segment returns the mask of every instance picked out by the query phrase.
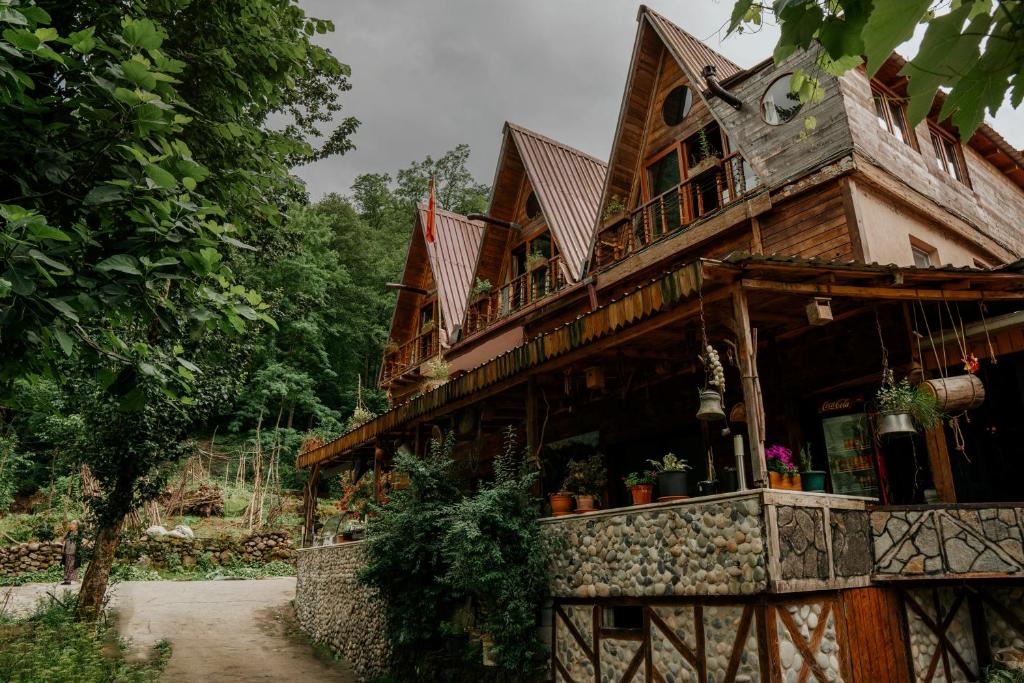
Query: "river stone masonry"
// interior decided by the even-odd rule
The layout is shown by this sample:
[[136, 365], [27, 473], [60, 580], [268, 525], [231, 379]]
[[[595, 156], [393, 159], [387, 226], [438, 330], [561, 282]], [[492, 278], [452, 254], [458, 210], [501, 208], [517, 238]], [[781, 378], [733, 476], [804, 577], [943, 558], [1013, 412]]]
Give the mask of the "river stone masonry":
[[361, 680], [371, 680], [386, 673], [390, 657], [383, 606], [375, 590], [362, 585], [357, 581], [357, 572], [364, 563], [362, 541], [336, 545], [298, 550], [296, 598], [294, 602], [297, 618], [302, 628], [314, 641], [324, 644], [346, 660]]
[[743, 497], [731, 497], [697, 503], [631, 508], [622, 511], [550, 519], [544, 522], [552, 534], [564, 541], [553, 557], [551, 590], [554, 597], [651, 597], [689, 595], [751, 595], [767, 589], [765, 538], [762, 520], [762, 504], [756, 494]]

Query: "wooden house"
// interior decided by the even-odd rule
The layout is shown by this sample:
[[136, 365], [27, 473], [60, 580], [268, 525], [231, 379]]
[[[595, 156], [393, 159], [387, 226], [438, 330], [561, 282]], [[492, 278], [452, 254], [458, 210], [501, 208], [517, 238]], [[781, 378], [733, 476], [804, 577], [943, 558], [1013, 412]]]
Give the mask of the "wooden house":
[[[459, 369], [450, 380], [317, 449], [300, 454], [298, 464], [317, 473], [354, 459], [387, 467], [388, 453], [404, 445], [422, 454], [432, 433], [454, 432], [458, 453], [484, 478], [501, 428], [520, 429], [546, 495], [560, 491], [568, 460], [600, 452], [610, 474], [597, 510], [543, 521], [568, 544], [552, 561], [552, 606], [544, 612], [555, 681], [977, 681], [984, 666], [1024, 644], [1024, 495], [1021, 488], [1024, 398], [1024, 157], [987, 125], [962, 145], [955, 130], [934, 116], [910, 130], [903, 109], [902, 59], [894, 55], [873, 80], [858, 69], [838, 78], [820, 75], [821, 102], [802, 105], [790, 95], [791, 75], [816, 63], [812, 51], [742, 69], [646, 6], [641, 8], [621, 109], [585, 253], [569, 243], [549, 191], [554, 184], [533, 166], [541, 138], [507, 125], [487, 226], [472, 277], [490, 280], [498, 292], [523, 274], [516, 264], [543, 222], [559, 247], [543, 253], [546, 263], [561, 255], [551, 286], [521, 310], [466, 296], [464, 332], [448, 353]], [[670, 451], [689, 461], [689, 483], [652, 504], [634, 505], [621, 479]], [[944, 419], [894, 433], [882, 393], [890, 380], [936, 394]], [[783, 452], [804, 455], [802, 484], [780, 475]], [[300, 576], [321, 566], [317, 547], [300, 554]], [[532, 192], [541, 214], [526, 205]]]
[[404, 267], [381, 370], [380, 385], [394, 401], [400, 402], [409, 396], [421, 391], [432, 382], [442, 381], [448, 377], [444, 358], [458, 332], [465, 313], [466, 301], [471, 288], [473, 271], [482, 240], [484, 225], [459, 214], [441, 209], [436, 210], [435, 225], [436, 235], [433, 241], [426, 240], [427, 205], [417, 204], [412, 234]]

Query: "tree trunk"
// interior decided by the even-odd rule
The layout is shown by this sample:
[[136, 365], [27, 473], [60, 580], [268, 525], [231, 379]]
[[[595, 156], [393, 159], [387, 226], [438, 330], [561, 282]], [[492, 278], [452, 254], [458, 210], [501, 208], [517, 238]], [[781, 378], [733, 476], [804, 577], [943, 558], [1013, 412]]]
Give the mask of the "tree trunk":
[[119, 521], [116, 525], [98, 527], [93, 555], [83, 579], [77, 603], [76, 618], [80, 621], [96, 621], [102, 610], [110, 573], [120, 540], [120, 531], [123, 521]]

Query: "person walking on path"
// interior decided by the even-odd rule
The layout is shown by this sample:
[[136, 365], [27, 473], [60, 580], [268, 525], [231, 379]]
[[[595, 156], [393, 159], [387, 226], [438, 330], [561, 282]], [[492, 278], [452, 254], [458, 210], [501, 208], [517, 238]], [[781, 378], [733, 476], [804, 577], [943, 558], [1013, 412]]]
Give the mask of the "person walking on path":
[[64, 569], [63, 582], [64, 585], [70, 585], [72, 581], [78, 581], [78, 572], [81, 562], [79, 551], [79, 547], [81, 540], [78, 520], [73, 520], [69, 525], [68, 530], [63, 539], [63, 565]]

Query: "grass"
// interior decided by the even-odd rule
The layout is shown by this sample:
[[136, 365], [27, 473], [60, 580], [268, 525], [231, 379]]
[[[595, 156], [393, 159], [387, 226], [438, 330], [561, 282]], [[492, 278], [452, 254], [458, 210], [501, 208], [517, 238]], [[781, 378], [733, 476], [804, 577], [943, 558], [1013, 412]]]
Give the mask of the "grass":
[[14, 683], [35, 683], [43, 681], [50, 683], [156, 683], [170, 656], [170, 645], [164, 641], [156, 645], [148, 662], [130, 663], [126, 660], [126, 645], [112, 625], [102, 622], [98, 625], [75, 623], [73, 616], [73, 600], [65, 601], [52, 597], [41, 602], [32, 615], [20, 619], [0, 618], [0, 670], [5, 680]]
[[29, 572], [13, 576], [0, 576], [0, 587], [14, 586], [18, 586], [31, 583], [55, 583], [61, 580], [63, 575], [62, 568], [58, 567], [54, 567], [43, 571]]
[[[114, 566], [110, 578], [112, 582], [140, 581], [195, 581], [229, 579], [258, 579], [274, 577], [295, 576], [297, 568], [291, 563], [275, 560], [261, 565], [249, 565], [239, 564], [228, 566], [205, 568], [201, 567], [185, 568], [180, 566], [174, 569], [145, 569], [132, 565], [119, 564]], [[57, 566], [48, 570], [37, 572], [31, 572], [9, 577], [0, 577], [0, 587], [19, 586], [32, 583], [56, 583], [62, 580], [62, 569]], [[87, 566], [80, 567], [80, 576], [84, 576]]]

